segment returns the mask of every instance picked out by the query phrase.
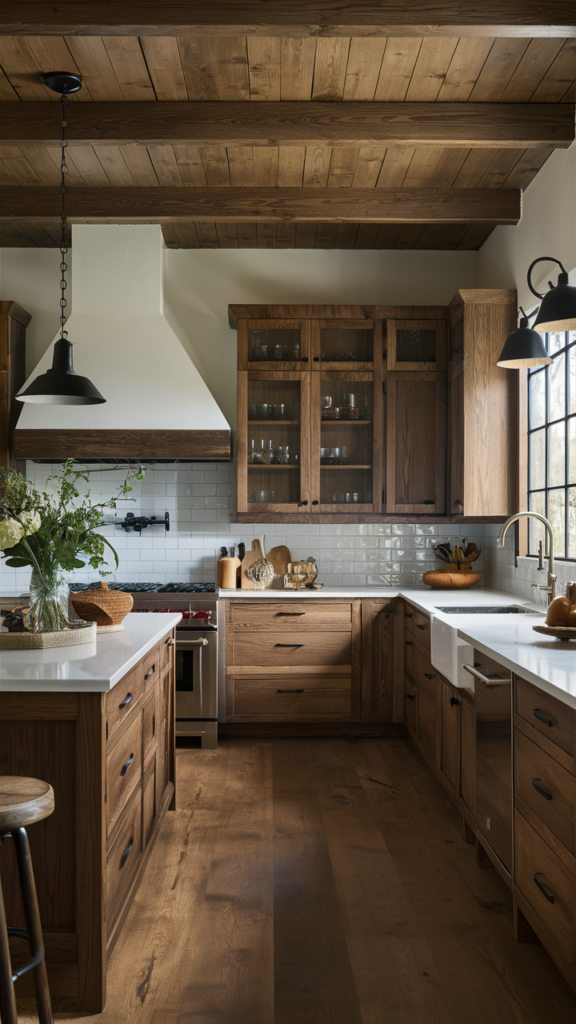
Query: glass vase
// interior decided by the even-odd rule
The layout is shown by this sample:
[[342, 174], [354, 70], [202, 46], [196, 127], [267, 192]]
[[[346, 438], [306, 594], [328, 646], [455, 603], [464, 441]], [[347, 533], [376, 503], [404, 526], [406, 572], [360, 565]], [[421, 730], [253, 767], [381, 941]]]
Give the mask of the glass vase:
[[33, 568], [30, 581], [30, 607], [24, 618], [24, 623], [28, 631], [35, 633], [51, 632], [78, 628], [79, 623], [70, 621], [68, 614], [68, 606], [69, 590], [65, 572], [58, 566], [41, 569]]

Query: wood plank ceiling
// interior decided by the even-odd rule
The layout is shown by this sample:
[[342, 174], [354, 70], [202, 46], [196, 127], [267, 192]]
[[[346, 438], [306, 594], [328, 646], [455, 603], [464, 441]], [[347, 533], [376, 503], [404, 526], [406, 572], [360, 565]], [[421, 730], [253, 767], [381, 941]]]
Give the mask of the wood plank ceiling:
[[[568, 104], [576, 103], [576, 39], [473, 36], [342, 37], [214, 36], [100, 35], [36, 36], [28, 35], [1, 37], [0, 99], [4, 103], [38, 103], [58, 100], [40, 81], [41, 71], [76, 70], [83, 76], [83, 88], [72, 103], [239, 102], [421, 103]], [[407, 189], [525, 189], [551, 154], [553, 145], [514, 147], [450, 145], [269, 145], [109, 144], [77, 145], [68, 149], [70, 188], [128, 188]], [[176, 219], [162, 222], [166, 244], [171, 247], [477, 249], [491, 233], [495, 222], [445, 223], [365, 223], [313, 221], [180, 221]], [[59, 185], [59, 146], [41, 143], [0, 145], [0, 181], [11, 189]], [[8, 246], [54, 246], [58, 240], [58, 221], [2, 218], [0, 244]], [[70, 110], [68, 135], [74, 137], [74, 111]], [[60, 119], [47, 109], [46, 118]]]

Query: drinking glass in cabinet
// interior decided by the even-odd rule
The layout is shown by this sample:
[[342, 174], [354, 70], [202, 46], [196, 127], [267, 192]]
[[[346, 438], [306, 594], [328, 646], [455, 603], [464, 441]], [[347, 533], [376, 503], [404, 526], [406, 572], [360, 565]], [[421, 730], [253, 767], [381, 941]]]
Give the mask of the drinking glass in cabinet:
[[323, 418], [327, 418], [328, 411], [332, 405], [332, 396], [321, 396], [320, 402], [321, 408], [321, 414]]
[[274, 358], [275, 360], [280, 361], [284, 360], [286, 353], [286, 346], [282, 344], [275, 344], [273, 352]]
[[351, 393], [346, 395], [345, 396], [345, 414], [347, 419], [354, 420], [358, 420], [361, 416], [361, 411], [360, 404], [361, 406], [360, 394]]
[[340, 504], [344, 503], [345, 499], [345, 494], [342, 492], [334, 492], [332, 499], [334, 503], [338, 503]]
[[250, 493], [250, 501], [258, 503], [269, 503], [274, 501], [275, 497], [275, 492], [272, 490], [261, 490]]
[[258, 328], [248, 328], [248, 360], [253, 361], [269, 361], [300, 360], [301, 335], [300, 328]]
[[286, 410], [286, 405], [283, 403], [279, 404], [275, 404], [272, 406], [273, 416], [276, 419], [281, 419], [285, 418]]
[[269, 350], [268, 344], [262, 343], [255, 343], [253, 346], [252, 355], [253, 359], [259, 361], [264, 361], [268, 360]]
[[248, 407], [248, 418], [252, 421], [258, 419], [260, 416], [260, 407], [255, 404], [250, 404]]

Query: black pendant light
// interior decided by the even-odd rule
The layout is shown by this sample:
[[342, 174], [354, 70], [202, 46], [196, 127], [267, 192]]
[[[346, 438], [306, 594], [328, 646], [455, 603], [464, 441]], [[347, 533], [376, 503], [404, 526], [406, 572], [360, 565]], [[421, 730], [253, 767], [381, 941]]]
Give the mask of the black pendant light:
[[536, 330], [529, 328], [529, 318], [520, 306], [522, 315], [519, 327], [508, 336], [497, 364], [501, 368], [522, 369], [552, 363], [552, 358], [547, 354], [542, 336]]
[[[576, 287], [568, 285], [568, 274], [560, 261], [550, 257], [541, 257], [533, 261], [528, 271], [528, 285], [533, 294], [542, 301], [534, 326], [536, 330], [543, 333], [547, 332], [576, 330]], [[550, 291], [543, 296], [532, 287], [531, 276], [533, 268], [541, 261], [548, 261], [557, 264], [561, 269], [556, 287], [549, 282]]]
[[53, 72], [43, 75], [44, 84], [49, 88], [61, 94], [62, 113], [61, 168], [61, 243], [60, 247], [61, 259], [60, 339], [55, 343], [53, 361], [51, 369], [34, 379], [24, 392], [16, 396], [19, 401], [42, 404], [61, 405], [91, 405], [104, 403], [106, 400], [88, 378], [78, 375], [73, 368], [72, 345], [64, 328], [67, 320], [65, 312], [67, 304], [65, 293], [67, 286], [65, 275], [67, 269], [66, 256], [68, 252], [67, 222], [65, 212], [65, 196], [67, 192], [65, 177], [68, 172], [66, 161], [66, 148], [68, 144], [65, 135], [67, 124], [65, 116], [68, 103], [67, 95], [79, 91], [82, 85], [81, 77], [77, 74], [66, 72]]

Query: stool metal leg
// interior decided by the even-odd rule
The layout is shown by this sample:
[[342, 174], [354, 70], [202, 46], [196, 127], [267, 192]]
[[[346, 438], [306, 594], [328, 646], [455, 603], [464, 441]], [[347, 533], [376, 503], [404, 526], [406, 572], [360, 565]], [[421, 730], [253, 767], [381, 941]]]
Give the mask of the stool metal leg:
[[[15, 845], [26, 923], [26, 929], [31, 952], [44, 950], [41, 925], [28, 838], [25, 828], [19, 828], [11, 831]], [[33, 969], [33, 973], [39, 1024], [53, 1024], [53, 1018], [45, 960], [44, 955]]]
[[2, 888], [0, 887], [0, 1018], [3, 1024], [17, 1024], [17, 1014], [14, 987], [12, 979], [12, 970]]

